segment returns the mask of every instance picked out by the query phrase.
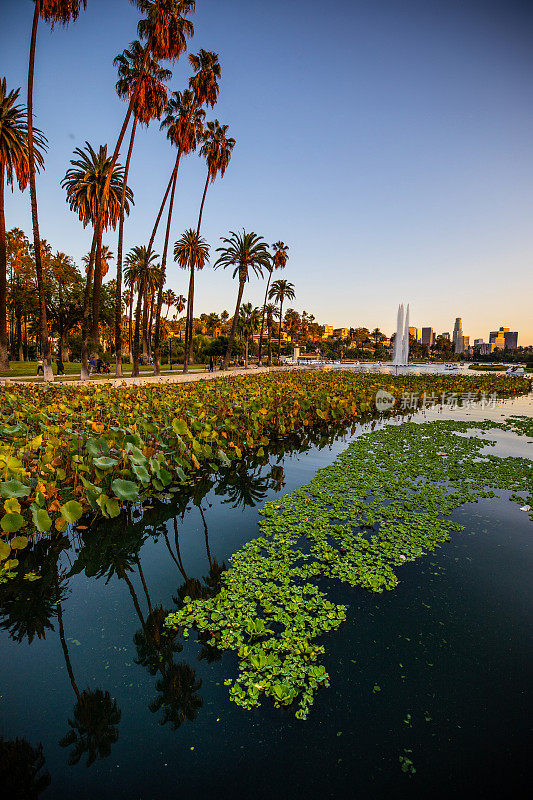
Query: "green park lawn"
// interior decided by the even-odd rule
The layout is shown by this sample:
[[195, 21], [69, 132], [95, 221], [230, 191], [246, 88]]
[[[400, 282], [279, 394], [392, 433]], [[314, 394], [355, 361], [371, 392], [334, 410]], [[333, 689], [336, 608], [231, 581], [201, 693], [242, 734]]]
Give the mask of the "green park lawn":
[[[16, 361], [10, 362], [11, 369], [8, 371], [0, 371], [0, 377], [5, 378], [22, 378], [35, 379], [37, 370], [37, 362], [33, 361], [22, 362]], [[79, 376], [80, 368], [79, 362], [64, 362], [65, 375], [64, 379], [75, 379]], [[92, 374], [91, 379], [98, 380], [113, 377], [115, 366], [113, 361], [110, 365], [110, 372], [108, 375], [102, 374]], [[153, 371], [153, 365], [140, 367], [140, 374], [145, 374], [150, 375]], [[128, 363], [123, 363], [123, 370], [125, 375], [131, 375], [132, 365]], [[205, 368], [204, 364], [191, 364], [189, 370], [202, 370]], [[161, 373], [169, 373], [170, 369], [167, 362], [161, 365]], [[182, 365], [173, 365], [172, 372], [181, 371]], [[57, 366], [53, 361], [53, 370], [55, 375], [57, 372]], [[41, 381], [43, 376], [38, 376]]]

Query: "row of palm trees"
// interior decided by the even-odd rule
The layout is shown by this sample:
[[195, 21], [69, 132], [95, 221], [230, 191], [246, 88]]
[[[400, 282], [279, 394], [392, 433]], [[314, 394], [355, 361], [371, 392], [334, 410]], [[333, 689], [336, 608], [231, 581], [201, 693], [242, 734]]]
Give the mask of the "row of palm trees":
[[[159, 63], [165, 60], [173, 63], [186, 52], [188, 40], [193, 36], [194, 27], [189, 17], [195, 9], [195, 0], [131, 0], [143, 15], [138, 24], [138, 38], [114, 60], [118, 70], [117, 93], [128, 102], [126, 114], [113, 152], [109, 156], [105, 145], [96, 150], [87, 142], [84, 151], [78, 147], [63, 182], [70, 208], [78, 214], [83, 225], [92, 224], [93, 234], [88, 262], [82, 331], [82, 360], [81, 377], [88, 377], [88, 353], [98, 334], [99, 300], [102, 277], [102, 235], [105, 230], [119, 228], [116, 292], [116, 372], [120, 376], [122, 367], [121, 315], [124, 218], [133, 203], [133, 194], [127, 183], [137, 127], [165, 115], [161, 125], [171, 145], [176, 148], [176, 158], [147, 248], [146, 257], [150, 261], [156, 234], [168, 199], [167, 220], [155, 309], [155, 360], [158, 373], [161, 312], [173, 204], [180, 160], [200, 146], [207, 163], [207, 174], [196, 230], [198, 240], [208, 185], [227, 168], [235, 142], [227, 133], [227, 126], [214, 121], [204, 125], [206, 106], [215, 106], [219, 91], [220, 66], [217, 54], [203, 50], [188, 57], [194, 72], [186, 91], [169, 93], [164, 83], [172, 74]], [[3, 195], [5, 174], [9, 184], [15, 176], [21, 189], [30, 187], [34, 247], [45, 380], [52, 380], [51, 351], [46, 314], [36, 189], [36, 171], [43, 163], [46, 140], [33, 126], [33, 88], [38, 22], [66, 25], [77, 18], [86, 7], [86, 0], [35, 0], [29, 58], [26, 120], [24, 125], [24, 109], [16, 104], [18, 92], [8, 94], [4, 80], [2, 87], [1, 163], [0, 306], [5, 295], [6, 250]], [[145, 276], [144, 270], [140, 274], [139, 295], [135, 316], [134, 355], [134, 375], [138, 368], [139, 324]], [[187, 308], [187, 342], [191, 342], [195, 262], [189, 262], [190, 275]], [[118, 157], [131, 120], [131, 131], [125, 166], [118, 165]], [[6, 343], [5, 321], [0, 328], [0, 347]], [[10, 115], [8, 129], [4, 130], [4, 109]], [[5, 303], [0, 315], [4, 317]]]

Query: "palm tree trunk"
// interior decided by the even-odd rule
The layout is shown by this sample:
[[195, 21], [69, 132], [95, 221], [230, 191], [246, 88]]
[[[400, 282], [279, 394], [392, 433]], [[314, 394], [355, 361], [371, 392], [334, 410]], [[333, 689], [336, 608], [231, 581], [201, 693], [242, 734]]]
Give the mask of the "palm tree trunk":
[[133, 362], [132, 373], [133, 377], [139, 377], [139, 342], [140, 338], [141, 316], [142, 298], [143, 300], [145, 279], [144, 274], [140, 277], [138, 291], [138, 297], [135, 315], [135, 325], [133, 347]]
[[84, 297], [83, 315], [81, 328], [82, 328], [81, 358], [80, 379], [86, 381], [89, 377], [88, 352], [89, 309], [90, 303], [90, 295], [93, 277], [94, 255], [93, 251], [96, 247], [97, 236], [93, 234], [93, 238], [89, 260]]
[[280, 317], [279, 321], [278, 340], [278, 367], [280, 363], [281, 340], [282, 324], [282, 314], [283, 298], [281, 298], [280, 303]]
[[245, 342], [245, 367], [247, 370], [248, 366], [249, 348], [249, 338], [247, 335]]
[[0, 369], [5, 370], [10, 370], [8, 354], [7, 327], [7, 251], [5, 221], [4, 198], [4, 166], [2, 163], [0, 171]]
[[34, 252], [38, 291], [40, 331], [41, 344], [43, 355], [44, 381], [50, 382], [54, 380], [52, 367], [50, 342], [48, 336], [48, 330], [45, 300], [38, 218], [36, 192], [35, 160], [33, 132], [33, 82], [37, 28], [41, 10], [41, 0], [35, 0], [35, 5], [30, 46], [28, 77], [28, 96], [27, 101], [28, 127], [29, 178], [34, 246]]
[[99, 340], [99, 321], [100, 299], [102, 280], [102, 260], [101, 256], [102, 252], [103, 224], [102, 220], [97, 242], [94, 272], [93, 293], [91, 331], [90, 338], [92, 346], [97, 347]]
[[205, 185], [201, 203], [198, 222], [197, 227], [197, 235], [199, 236], [201, 225], [205, 200], [208, 187], [209, 183], [210, 173], [208, 169], [208, 172]]
[[115, 350], [116, 368], [115, 373], [116, 377], [122, 377], [123, 373], [122, 366], [122, 267], [123, 245], [124, 211], [128, 176], [130, 163], [138, 120], [137, 116], [134, 116], [123, 181], [119, 222], [119, 230], [117, 250], [117, 267], [116, 284], [115, 307]]
[[268, 329], [268, 341], [267, 358], [270, 365], [271, 365], [272, 359], [272, 350], [271, 345], [272, 331], [270, 326]]
[[192, 334], [193, 312], [194, 282], [194, 265], [191, 265], [187, 305], [187, 309], [185, 335], [184, 364], [183, 369], [184, 373], [188, 372], [188, 368], [192, 346]]
[[172, 187], [167, 218], [164, 246], [162, 257], [160, 279], [157, 298], [157, 307], [155, 325], [154, 348], [154, 375], [160, 375], [160, 338], [161, 316], [164, 286], [166, 278], [166, 264], [171, 223], [173, 211], [173, 207], [177, 178], [177, 170], [181, 153], [178, 152], [177, 163], [173, 175]]
[[151, 235], [148, 247], [148, 253], [151, 254], [155, 238], [165, 205], [174, 180], [174, 177], [177, 172], [181, 155], [182, 154], [178, 151], [174, 168], [172, 172], [161, 204], [154, 225]]
[[261, 325], [259, 341], [258, 352], [258, 366], [262, 365], [261, 364], [262, 345], [263, 337], [265, 315], [265, 311], [268, 298], [268, 292], [273, 270], [271, 269], [269, 273], [265, 294], [265, 298], [263, 307]]
[[130, 294], [129, 305], [130, 309], [129, 314], [129, 340], [128, 338], [129, 346], [129, 357], [130, 363], [133, 363], [133, 358], [132, 347], [133, 343], [132, 338], [132, 325], [133, 309], [134, 291], [133, 284], [130, 288]]
[[231, 329], [226, 353], [223, 364], [223, 368], [225, 371], [228, 367], [232, 352], [236, 333], [239, 311], [246, 279], [242, 280], [239, 277], [239, 285], [237, 301]]
[[142, 345], [143, 359], [148, 357], [149, 344], [148, 346], [148, 310], [149, 306], [147, 293], [145, 291], [145, 295], [143, 299], [142, 327]]

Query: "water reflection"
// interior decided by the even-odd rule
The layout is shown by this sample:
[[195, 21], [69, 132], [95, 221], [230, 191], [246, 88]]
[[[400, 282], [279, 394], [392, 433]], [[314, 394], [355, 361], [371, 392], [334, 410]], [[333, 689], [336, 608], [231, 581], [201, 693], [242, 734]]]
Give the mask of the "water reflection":
[[12, 800], [35, 800], [51, 784], [51, 778], [48, 771], [44, 770], [45, 762], [42, 744], [34, 747], [24, 738], [12, 740], [5, 740], [0, 734], [0, 784], [2, 788], [3, 796]]
[[[70, 596], [69, 583], [82, 572], [88, 579], [102, 581], [102, 588], [117, 581], [125, 585], [140, 626], [133, 634], [135, 662], [155, 678], [155, 695], [147, 704], [159, 723], [176, 731], [185, 721], [194, 722], [202, 708], [201, 681], [192, 665], [179, 658], [183, 648], [179, 631], [166, 628], [163, 623], [169, 612], [181, 606], [185, 597], [210, 598], [219, 592], [226, 565], [213, 555], [210, 544], [210, 527], [216, 526], [219, 518], [210, 512], [214, 502], [242, 511], [263, 502], [271, 491], [280, 492], [285, 484], [283, 459], [286, 455], [306, 452], [312, 445], [322, 450], [351, 429], [341, 427], [305, 431], [288, 439], [272, 442], [260, 457], [256, 455], [223, 468], [219, 472], [200, 476], [192, 487], [175, 490], [162, 499], [128, 510], [126, 517], [98, 522], [86, 529], [81, 526], [69, 535], [43, 536], [21, 553], [18, 577], [0, 586], [0, 628], [6, 631], [13, 642], [31, 644], [57, 632], [75, 702], [59, 741], [60, 746], [68, 750], [68, 765], [75, 765], [81, 762], [89, 766], [108, 757], [119, 737], [121, 710], [106, 688], [83, 688], [70, 658], [69, 643], [80, 644], [66, 634], [64, 612]], [[0, 739], [1, 769], [9, 760], [12, 764], [9, 797], [35, 797], [51, 782], [48, 773], [39, 774], [45, 764], [41, 744], [36, 749], [23, 739], [6, 742]], [[168, 605], [154, 602], [142, 561], [142, 548], [149, 542], [162, 546], [176, 569], [178, 580]], [[205, 574], [198, 576], [191, 573], [183, 557], [180, 535], [197, 513], [205, 551]], [[200, 641], [199, 659], [211, 663], [221, 658], [221, 652], [208, 644], [209, 636], [205, 635]], [[30, 582], [22, 577], [30, 571], [39, 577]], [[217, 541], [223, 540], [224, 532], [218, 524]]]

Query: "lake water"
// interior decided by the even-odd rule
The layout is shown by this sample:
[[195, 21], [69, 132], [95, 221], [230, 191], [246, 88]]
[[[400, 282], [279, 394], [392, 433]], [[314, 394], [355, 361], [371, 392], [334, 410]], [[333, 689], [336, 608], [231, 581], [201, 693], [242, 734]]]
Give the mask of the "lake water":
[[[467, 528], [435, 553], [401, 568], [399, 587], [379, 595], [331, 583], [328, 599], [348, 604], [347, 622], [325, 638], [325, 665], [331, 677], [331, 688], [319, 691], [307, 722], [295, 720], [293, 709], [277, 710], [268, 702], [252, 713], [232, 705], [222, 681], [236, 672], [232, 653], [217, 660], [202, 657], [194, 636], [180, 643], [181, 653], [158, 644], [161, 620], [188, 581], [212, 575], [243, 543], [257, 535], [258, 508], [277, 495], [306, 484], [320, 467], [330, 463], [351, 438], [347, 433], [296, 451], [269, 455], [270, 466], [248, 465], [238, 472], [227, 473], [223, 482], [202, 485], [194, 498], [176, 498], [174, 504], [158, 504], [127, 526], [123, 518], [77, 534], [55, 546], [43, 541], [29, 560], [43, 569], [42, 581], [0, 587], [0, 733], [6, 741], [25, 738], [32, 747], [40, 745], [51, 780], [41, 798], [157, 800], [191, 796], [222, 798], [378, 798], [521, 797], [529, 794], [533, 639], [531, 623], [533, 588], [531, 580], [533, 524], [517, 504], [494, 498], [460, 508], [453, 517]], [[94, 693], [90, 724], [99, 730], [100, 758], [85, 766], [93, 742], [81, 741], [79, 764], [67, 763], [75, 748], [58, 744], [83, 716], [76, 698], [86, 690], [106, 692], [117, 702], [105, 719], [98, 719], [106, 701]], [[533, 414], [532, 397], [505, 402], [492, 409], [431, 410], [414, 418], [500, 419], [510, 414]], [[508, 433], [490, 433], [500, 455], [532, 455], [532, 443]], [[409, 758], [416, 773], [402, 773], [400, 757]], [[34, 797], [30, 792], [15, 794], [15, 779], [4, 797]]]

